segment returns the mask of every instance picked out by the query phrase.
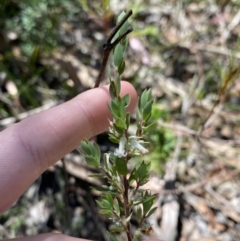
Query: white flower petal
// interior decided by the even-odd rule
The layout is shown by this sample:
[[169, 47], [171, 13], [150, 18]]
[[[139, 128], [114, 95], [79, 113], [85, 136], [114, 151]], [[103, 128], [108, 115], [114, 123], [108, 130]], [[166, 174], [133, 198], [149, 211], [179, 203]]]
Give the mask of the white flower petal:
[[131, 139], [130, 142], [133, 147], [137, 149], [143, 154], [149, 153], [148, 152], [148, 150], [143, 146], [135, 139]]
[[125, 157], [127, 154], [125, 151], [121, 152], [120, 153], [119, 149], [116, 149], [114, 153], [114, 155], [120, 158], [123, 157]]
[[120, 138], [119, 145], [118, 149], [117, 149], [114, 151], [114, 155], [120, 158], [123, 157], [125, 157], [127, 154], [125, 150], [126, 139], [124, 136]]

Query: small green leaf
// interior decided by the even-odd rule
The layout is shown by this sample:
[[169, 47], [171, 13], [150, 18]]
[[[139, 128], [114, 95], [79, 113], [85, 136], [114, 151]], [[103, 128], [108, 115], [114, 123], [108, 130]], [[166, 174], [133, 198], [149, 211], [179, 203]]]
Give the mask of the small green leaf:
[[134, 181], [138, 181], [139, 177], [138, 176], [138, 172], [137, 174], [138, 169], [142, 164], [144, 161], [140, 162], [138, 162], [134, 167], [130, 175], [129, 179], [128, 179], [130, 184]]
[[141, 220], [142, 218], [142, 208], [139, 204], [137, 207], [137, 216], [138, 220]]
[[111, 210], [106, 209], [102, 209], [98, 212], [101, 214], [109, 218], [113, 217], [111, 216], [113, 215]]
[[91, 189], [96, 190], [102, 192], [108, 192], [109, 190], [110, 189], [106, 186], [102, 186], [104, 185], [100, 186], [92, 186]]
[[101, 151], [99, 147], [96, 143], [95, 141], [93, 144], [93, 145], [95, 156], [95, 157], [98, 161], [98, 158], [100, 161], [101, 155]]
[[155, 196], [153, 195], [154, 196], [150, 196], [146, 198], [143, 202], [143, 211], [145, 215], [146, 215], [152, 206], [154, 202]]
[[92, 154], [90, 149], [89, 146], [89, 141], [85, 139], [81, 142], [81, 147], [80, 145], [82, 152], [83, 150], [83, 154], [86, 155], [91, 155]]
[[134, 206], [136, 206], [142, 204], [144, 200], [142, 199], [140, 199], [134, 202]]
[[98, 173], [94, 174], [88, 175], [89, 177], [94, 178], [105, 178], [106, 177], [105, 174], [101, 173]]
[[120, 73], [117, 77], [116, 84], [116, 91], [118, 97], [120, 95], [121, 87], [121, 78]]
[[107, 232], [109, 237], [111, 241], [118, 241], [118, 240], [114, 235], [109, 232]]
[[115, 123], [115, 125], [119, 128], [125, 129], [126, 127], [125, 121], [124, 120], [120, 118], [116, 118]]
[[125, 130], [125, 128], [118, 127], [114, 122], [113, 127], [115, 130], [116, 132], [117, 130], [118, 135], [122, 136], [124, 134]]
[[151, 116], [153, 101], [154, 100], [147, 102], [143, 109], [142, 108], [142, 112], [143, 120], [145, 121], [149, 120], [149, 119]]
[[108, 209], [112, 209], [112, 205], [109, 203], [107, 199], [104, 199], [101, 201], [103, 208]]
[[126, 218], [125, 223], [128, 223], [131, 219], [133, 212], [127, 217], [127, 220]]
[[119, 117], [120, 117], [119, 109], [119, 105], [118, 104], [115, 100], [111, 100], [111, 102], [109, 104], [109, 108], [114, 117], [118, 118]]
[[110, 208], [110, 204], [105, 200], [99, 200], [101, 201], [97, 200], [96, 199], [97, 204], [103, 209], [105, 209], [112, 210]]
[[117, 45], [114, 50], [114, 65], [117, 67], [119, 67], [123, 59], [123, 48], [121, 44], [117, 44]]
[[106, 195], [106, 199], [107, 199], [111, 206], [113, 206], [113, 200], [112, 196], [108, 193]]
[[119, 140], [114, 136], [110, 134], [109, 135], [109, 140], [114, 143], [119, 143]]
[[136, 175], [140, 181], [142, 179], [148, 174], [148, 171], [146, 163], [145, 163], [143, 160], [141, 164], [136, 170]]
[[92, 156], [86, 155], [85, 158], [86, 161], [89, 166], [95, 167], [99, 167], [100, 165], [100, 159], [97, 159]]
[[107, 187], [93, 186], [95, 187], [90, 187], [94, 190], [96, 190], [102, 192], [108, 192], [114, 196], [116, 196], [118, 193], [115, 189], [111, 188], [111, 191], [109, 187], [105, 188]]
[[115, 225], [111, 225], [109, 229], [111, 232], [120, 232], [124, 231], [124, 227]]
[[149, 177], [144, 177], [146, 178], [141, 179], [139, 183], [140, 187], [141, 186], [145, 184], [149, 181]]
[[110, 85], [109, 90], [111, 98], [113, 99], [117, 96], [116, 93], [116, 89], [114, 81], [110, 81]]
[[148, 133], [157, 126], [157, 122], [154, 122], [149, 125], [144, 127], [143, 128], [143, 133], [144, 135]]
[[117, 23], [118, 23], [122, 20], [126, 13], [125, 11], [122, 11], [117, 18]]
[[151, 100], [151, 91], [150, 89], [148, 90], [144, 90], [140, 98], [139, 99], [138, 103], [138, 107], [140, 111], [143, 109], [147, 102]]
[[118, 74], [120, 75], [124, 72], [125, 68], [125, 62], [123, 58], [122, 61], [120, 65], [118, 67]]
[[102, 196], [102, 199], [99, 201], [97, 201], [98, 205], [103, 209], [105, 209], [112, 210], [112, 206], [113, 207], [109, 201], [108, 201], [106, 196]]
[[99, 146], [95, 143], [96, 142], [92, 143], [86, 140], [83, 140], [81, 144], [81, 149], [83, 153], [82, 153], [85, 157], [87, 163], [91, 166], [93, 166], [98, 167], [100, 164], [101, 152]]
[[122, 100], [124, 104], [125, 108], [129, 106], [130, 102], [131, 99], [129, 94], [126, 94], [126, 95], [122, 97]]
[[130, 124], [130, 115], [131, 114], [127, 113], [126, 118], [126, 129], [128, 129]]
[[123, 158], [116, 158], [115, 164], [116, 166], [117, 172], [122, 175], [127, 175], [128, 171], [127, 167], [127, 163], [125, 159]]
[[158, 207], [155, 207], [153, 208], [147, 213], [146, 218], [150, 217], [156, 210]]
[[136, 170], [136, 176], [140, 186], [143, 185], [148, 182], [150, 173], [149, 174], [150, 162], [148, 163], [142, 163], [140, 167]]
[[124, 206], [123, 202], [119, 202], [120, 212], [120, 216], [124, 216], [125, 215]]
[[123, 99], [120, 99], [119, 102], [120, 102], [119, 109], [121, 118], [125, 119], [126, 113], [125, 103], [124, 103]]
[[124, 53], [126, 51], [129, 44], [129, 38], [126, 38], [121, 41], [121, 42], [124, 47]]
[[132, 170], [132, 171], [128, 180], [130, 185], [135, 181], [138, 181], [136, 179], [135, 172], [136, 174], [136, 170]]
[[109, 165], [109, 153], [105, 153], [103, 157], [104, 164], [104, 168], [107, 169]]
[[113, 206], [115, 211], [118, 216], [120, 216], [120, 209], [119, 204], [117, 198], [116, 199], [115, 197]]
[[96, 154], [95, 149], [93, 145], [93, 143], [89, 142], [89, 148], [91, 152], [91, 154], [95, 159]]

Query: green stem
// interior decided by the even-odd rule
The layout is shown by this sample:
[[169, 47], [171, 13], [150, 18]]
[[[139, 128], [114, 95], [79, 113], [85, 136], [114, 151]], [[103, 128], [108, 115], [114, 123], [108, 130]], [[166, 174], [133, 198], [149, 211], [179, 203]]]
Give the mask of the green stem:
[[[123, 178], [124, 188], [124, 206], [125, 216], [126, 220], [128, 218], [130, 214], [129, 201], [128, 192], [129, 188], [129, 184], [127, 179], [125, 175]], [[130, 222], [130, 220], [126, 225], [126, 233], [128, 241], [132, 241], [131, 231]]]

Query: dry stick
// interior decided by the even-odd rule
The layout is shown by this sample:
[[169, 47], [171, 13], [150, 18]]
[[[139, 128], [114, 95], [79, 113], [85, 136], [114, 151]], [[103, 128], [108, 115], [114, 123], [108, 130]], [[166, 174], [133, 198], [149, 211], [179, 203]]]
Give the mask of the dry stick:
[[114, 37], [119, 30], [132, 14], [132, 10], [129, 10], [122, 19], [116, 26], [112, 31], [107, 39], [106, 43], [103, 46], [103, 57], [102, 59], [100, 71], [94, 87], [95, 88], [99, 87], [100, 84], [104, 77], [105, 72], [108, 61], [108, 59], [113, 48], [125, 37], [133, 30], [130, 28], [129, 28], [120, 36], [112, 43], [111, 42]]

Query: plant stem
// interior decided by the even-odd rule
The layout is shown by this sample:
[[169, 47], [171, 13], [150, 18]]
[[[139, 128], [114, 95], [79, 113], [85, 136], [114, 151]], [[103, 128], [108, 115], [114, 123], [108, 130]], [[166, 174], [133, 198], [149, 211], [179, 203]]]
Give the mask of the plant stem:
[[104, 77], [105, 72], [108, 61], [109, 56], [113, 48], [125, 37], [133, 30], [130, 27], [112, 43], [111, 42], [114, 37], [119, 30], [132, 14], [132, 10], [131, 10], [127, 12], [123, 18], [116, 26], [112, 31], [107, 39], [106, 43], [103, 46], [103, 56], [101, 64], [101, 66], [98, 77], [95, 83], [94, 88], [100, 87], [99, 86]]
[[145, 219], [145, 214], [141, 219], [138, 225], [138, 228], [141, 228]]
[[[129, 199], [128, 201], [129, 197], [128, 196], [129, 184], [127, 179], [125, 175], [123, 178], [124, 186], [124, 207], [126, 220], [129, 216], [130, 214], [129, 203]], [[126, 233], [128, 241], [132, 241], [131, 231], [130, 224], [130, 220], [126, 225]]]
[[104, 77], [106, 68], [108, 61], [108, 59], [112, 49], [104, 49], [103, 57], [102, 59], [100, 71], [97, 79], [95, 83], [94, 88], [100, 87], [99, 86]]

